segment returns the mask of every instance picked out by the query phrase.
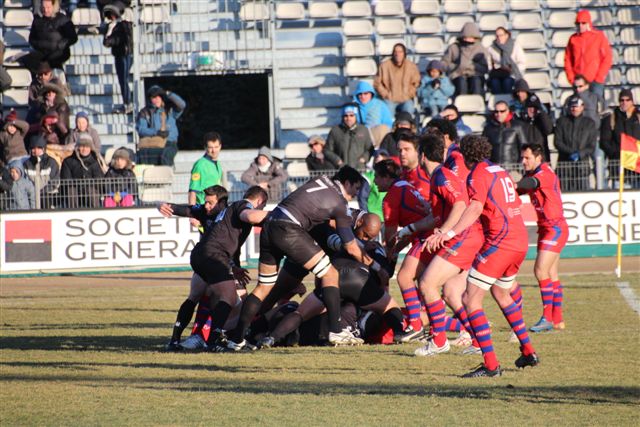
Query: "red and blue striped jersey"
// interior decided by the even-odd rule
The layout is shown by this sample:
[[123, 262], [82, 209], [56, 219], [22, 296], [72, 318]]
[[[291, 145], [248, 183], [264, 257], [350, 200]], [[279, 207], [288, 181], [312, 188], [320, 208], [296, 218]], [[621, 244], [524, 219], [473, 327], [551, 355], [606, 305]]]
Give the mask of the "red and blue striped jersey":
[[452, 171], [458, 178], [465, 182], [469, 174], [469, 170], [464, 162], [464, 158], [460, 150], [458, 145], [454, 143], [450, 145], [447, 151], [447, 156], [443, 164], [447, 168]]
[[537, 178], [539, 185], [536, 189], [529, 190], [525, 192], [529, 196], [537, 214], [537, 225], [550, 226], [565, 221], [563, 210], [560, 183], [558, 177], [547, 163], [543, 163], [533, 171], [527, 172], [525, 176]]
[[421, 195], [423, 199], [428, 200], [430, 196], [430, 178], [426, 172], [419, 166], [411, 170], [403, 169], [402, 175], [401, 179], [402, 179], [410, 183]]

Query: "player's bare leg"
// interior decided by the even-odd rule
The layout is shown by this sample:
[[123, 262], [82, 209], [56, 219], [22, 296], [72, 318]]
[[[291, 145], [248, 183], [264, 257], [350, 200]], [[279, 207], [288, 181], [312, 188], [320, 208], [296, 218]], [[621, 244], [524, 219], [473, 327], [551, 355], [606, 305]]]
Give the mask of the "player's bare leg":
[[185, 301], [180, 306], [173, 329], [171, 339], [165, 348], [169, 351], [176, 351], [181, 350], [180, 343], [181, 336], [184, 330], [190, 323], [194, 313], [196, 305], [204, 294], [207, 284], [198, 274], [194, 273], [191, 278], [189, 295]]

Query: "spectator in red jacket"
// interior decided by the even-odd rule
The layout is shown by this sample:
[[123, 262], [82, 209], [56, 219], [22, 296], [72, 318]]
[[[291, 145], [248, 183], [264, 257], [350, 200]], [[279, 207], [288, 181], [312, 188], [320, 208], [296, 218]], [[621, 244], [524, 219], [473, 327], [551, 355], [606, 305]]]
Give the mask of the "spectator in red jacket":
[[612, 64], [612, 53], [610, 44], [604, 32], [594, 29], [589, 11], [585, 10], [579, 10], [576, 15], [576, 20], [577, 32], [571, 36], [565, 50], [565, 59], [564, 66], [567, 77], [570, 83], [573, 84], [576, 75], [583, 75], [590, 84], [590, 90], [597, 95], [604, 102], [604, 84], [608, 73]]

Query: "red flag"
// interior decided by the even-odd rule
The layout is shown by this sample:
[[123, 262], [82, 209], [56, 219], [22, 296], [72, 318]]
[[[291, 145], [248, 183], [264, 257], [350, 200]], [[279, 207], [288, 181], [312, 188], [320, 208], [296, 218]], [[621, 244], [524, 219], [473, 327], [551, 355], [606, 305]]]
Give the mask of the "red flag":
[[621, 146], [620, 150], [621, 156], [620, 160], [623, 167], [630, 170], [640, 173], [640, 140], [626, 134], [622, 133], [621, 136]]

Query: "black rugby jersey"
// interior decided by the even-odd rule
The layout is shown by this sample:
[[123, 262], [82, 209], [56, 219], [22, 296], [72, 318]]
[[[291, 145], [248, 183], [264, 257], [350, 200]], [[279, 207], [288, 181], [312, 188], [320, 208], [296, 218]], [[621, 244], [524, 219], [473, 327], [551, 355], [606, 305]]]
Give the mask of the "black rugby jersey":
[[216, 216], [215, 224], [211, 228], [207, 230], [204, 236], [198, 244], [203, 249], [205, 256], [213, 256], [217, 258], [221, 256], [227, 259], [237, 261], [240, 249], [246, 240], [252, 229], [253, 225], [240, 219], [240, 213], [245, 210], [254, 208], [252, 204], [246, 200], [242, 200], [230, 204]]

